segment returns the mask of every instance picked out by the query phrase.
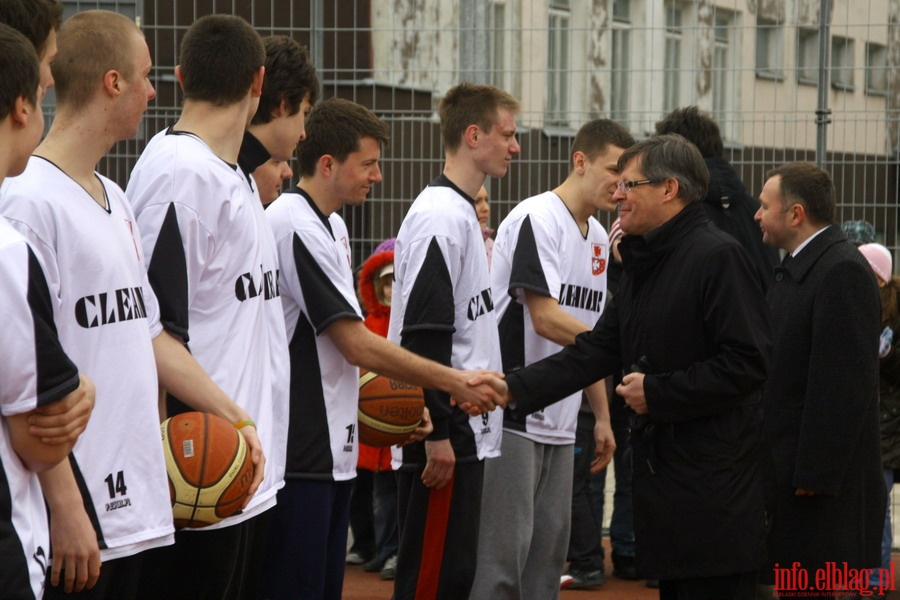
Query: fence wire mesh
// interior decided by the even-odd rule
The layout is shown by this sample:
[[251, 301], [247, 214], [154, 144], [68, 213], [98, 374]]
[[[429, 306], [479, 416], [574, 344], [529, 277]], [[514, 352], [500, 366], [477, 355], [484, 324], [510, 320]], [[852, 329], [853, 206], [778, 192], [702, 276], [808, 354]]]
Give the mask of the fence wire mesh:
[[[369, 106], [391, 125], [392, 141], [384, 156], [385, 179], [364, 207], [345, 211], [358, 262], [382, 239], [395, 233], [411, 198], [441, 170], [442, 160], [435, 110], [442, 93], [462, 79], [494, 83], [516, 95], [524, 105], [519, 121], [523, 151], [504, 180], [489, 181], [494, 225], [521, 199], [556, 186], [567, 174], [569, 145], [577, 128], [591, 118], [611, 117], [626, 125], [638, 138], [653, 133], [654, 123], [674, 107], [696, 104], [716, 117], [726, 141], [726, 155], [738, 169], [751, 193], [758, 194], [768, 169], [787, 160], [817, 160], [832, 172], [839, 191], [839, 219], [867, 219], [875, 225], [880, 241], [897, 251], [898, 153], [900, 146], [900, 79], [900, 0], [637, 0], [125, 0], [109, 2], [65, 0], [67, 14], [90, 8], [106, 8], [134, 17], [145, 31], [154, 61], [153, 80], [159, 94], [137, 139], [119, 144], [100, 168], [123, 184], [148, 137], [177, 118], [180, 100], [174, 73], [181, 36], [197, 17], [217, 12], [242, 15], [264, 34], [286, 34], [309, 46], [323, 84], [324, 96], [343, 96]], [[818, 119], [825, 120], [826, 152], [817, 157]], [[820, 38], [825, 34], [825, 69], [821, 70]], [[819, 86], [823, 88], [827, 106], [818, 106]], [[611, 215], [599, 215], [608, 224]]]

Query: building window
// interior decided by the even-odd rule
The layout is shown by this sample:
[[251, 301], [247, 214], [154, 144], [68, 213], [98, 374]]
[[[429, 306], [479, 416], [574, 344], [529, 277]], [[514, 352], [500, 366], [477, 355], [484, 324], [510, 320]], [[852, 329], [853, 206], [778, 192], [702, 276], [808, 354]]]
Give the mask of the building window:
[[683, 44], [682, 21], [683, 16], [681, 7], [672, 0], [666, 0], [665, 5], [666, 31], [665, 36], [664, 85], [664, 110], [668, 112], [680, 106], [680, 83], [682, 63], [682, 48]]
[[507, 82], [507, 75], [508, 71], [506, 46], [507, 42], [507, 6], [505, 0], [493, 0], [489, 8], [489, 35], [490, 65], [491, 71], [490, 80], [492, 84], [503, 89], [508, 89]]
[[854, 90], [854, 44], [852, 39], [833, 35], [831, 43], [831, 85], [837, 89], [850, 90]]
[[783, 28], [781, 24], [774, 20], [758, 16], [756, 31], [756, 75], [761, 78], [778, 79], [783, 79]]
[[883, 45], [875, 43], [866, 43], [866, 93], [874, 95], [886, 95], [888, 90], [887, 48]]
[[569, 105], [570, 33], [570, 24], [571, 14], [569, 6], [569, 0], [551, 0], [549, 12], [548, 43], [548, 55], [546, 117], [549, 124], [562, 125], [566, 124]]
[[716, 9], [713, 36], [712, 79], [712, 112], [714, 117], [719, 123], [723, 133], [727, 137], [732, 137], [732, 114], [738, 94], [736, 74], [738, 70], [735, 60], [736, 52], [736, 44], [735, 35], [738, 30], [736, 14], [726, 10]]
[[798, 28], [797, 57], [797, 81], [802, 84], [816, 85], [818, 81], [819, 49], [819, 30], [811, 28]]
[[612, 45], [611, 58], [610, 88], [610, 118], [625, 124], [628, 119], [631, 61], [630, 47], [631, 41], [631, 0], [614, 0], [613, 5]]

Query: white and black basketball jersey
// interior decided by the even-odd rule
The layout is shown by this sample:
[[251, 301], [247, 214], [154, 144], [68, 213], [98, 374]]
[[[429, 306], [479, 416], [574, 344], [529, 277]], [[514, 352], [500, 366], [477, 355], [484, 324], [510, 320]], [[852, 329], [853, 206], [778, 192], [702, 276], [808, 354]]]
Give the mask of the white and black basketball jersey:
[[[404, 346], [404, 337], [421, 332], [451, 334], [450, 366], [460, 369], [501, 369], [499, 342], [483, 235], [474, 208], [474, 201], [442, 174], [419, 194], [403, 221], [396, 239], [391, 316], [388, 339]], [[450, 414], [450, 438], [458, 461], [475, 460], [499, 455], [502, 427], [502, 416], [499, 410], [471, 418], [456, 407]], [[423, 464], [424, 457], [415, 444], [403, 448], [403, 464]], [[434, 419], [437, 412], [429, 406]]]
[[305, 191], [295, 188], [281, 196], [267, 208], [266, 213], [274, 233], [280, 262], [280, 287], [292, 365], [290, 423], [288, 442], [286, 477], [322, 479], [341, 481], [355, 477], [358, 452], [357, 435], [358, 380], [360, 370], [345, 359], [338, 348], [324, 332], [336, 319], [362, 319], [354, 285], [349, 237], [345, 223], [338, 214], [324, 215]]
[[[562, 309], [589, 327], [593, 326], [602, 312], [605, 301], [609, 244], [606, 232], [595, 218], [589, 217], [586, 235], [582, 233], [572, 213], [554, 192], [546, 192], [520, 202], [501, 223], [495, 241], [492, 268], [493, 295], [497, 310], [504, 370], [508, 372], [523, 367], [557, 352], [562, 347], [536, 333], [525, 299], [525, 290], [556, 299]], [[559, 444], [574, 443], [577, 417], [581, 396], [581, 391], [522, 419], [513, 419], [508, 412], [504, 419], [504, 428], [540, 443]]]
[[246, 510], [206, 529], [231, 526], [274, 506], [276, 491], [283, 486], [287, 425], [289, 369], [285, 329], [279, 293], [277, 255], [272, 234], [257, 194], [239, 168], [218, 158], [202, 140], [193, 134], [165, 129], [152, 138], [134, 168], [126, 192], [140, 224], [150, 282], [158, 298], [163, 326], [183, 339], [198, 362], [225, 393], [246, 410], [256, 424], [266, 459], [264, 480]]
[[[53, 316], [52, 300], [38, 260], [22, 236], [0, 216], [0, 301], [4, 314], [4, 342], [0, 348], [0, 413], [5, 418], [25, 413], [58, 400], [79, 387], [78, 370], [60, 346]], [[15, 452], [5, 426], [0, 426], [0, 558], [3, 574], [0, 578], [0, 598], [40, 598], [43, 592], [45, 575], [49, 560], [49, 535], [46, 510], [37, 476], [26, 468]]]
[[94, 382], [97, 399], [87, 428], [77, 441], [69, 460], [84, 500], [86, 510], [96, 531], [103, 561], [128, 556], [153, 547], [172, 543], [174, 530], [159, 428], [158, 381], [152, 339], [161, 332], [157, 302], [148, 284], [134, 216], [120, 188], [111, 181], [97, 174], [108, 205], [104, 209], [77, 183], [48, 160], [32, 156], [23, 175], [7, 180], [0, 198], [0, 212], [28, 239], [42, 263], [53, 302], [60, 342], [77, 365]]

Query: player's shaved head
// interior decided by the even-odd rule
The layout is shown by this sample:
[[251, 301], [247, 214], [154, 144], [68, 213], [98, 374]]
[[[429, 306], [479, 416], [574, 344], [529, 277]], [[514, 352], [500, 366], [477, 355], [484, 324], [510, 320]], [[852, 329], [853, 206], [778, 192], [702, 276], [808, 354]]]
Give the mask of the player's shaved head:
[[133, 21], [121, 14], [102, 10], [90, 10], [78, 13], [67, 20], [60, 30], [58, 38], [58, 55], [52, 66], [53, 75], [56, 82], [58, 103], [76, 109], [86, 105], [92, 98], [107, 72], [115, 69], [127, 79], [134, 77], [132, 54], [134, 46], [133, 37], [142, 34]]

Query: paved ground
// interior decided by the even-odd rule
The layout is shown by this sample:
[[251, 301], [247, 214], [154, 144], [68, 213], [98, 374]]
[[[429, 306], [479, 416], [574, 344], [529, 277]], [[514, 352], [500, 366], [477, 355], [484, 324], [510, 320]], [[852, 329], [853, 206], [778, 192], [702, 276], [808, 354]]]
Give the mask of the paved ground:
[[[644, 581], [625, 581], [611, 576], [612, 566], [608, 557], [606, 570], [607, 576], [607, 582], [602, 586], [587, 590], [566, 590], [561, 593], [561, 600], [656, 600], [658, 596], [658, 590], [647, 588]], [[392, 582], [381, 581], [377, 573], [365, 573], [361, 566], [355, 566], [347, 565], [343, 596], [343, 600], [390, 600], [392, 592]], [[611, 556], [608, 546], [608, 540], [604, 540], [607, 547], [607, 557]]]
[[[623, 581], [611, 575], [610, 553], [607, 539], [603, 541], [607, 548], [606, 583], [599, 587], [587, 590], [568, 590], [561, 592], [561, 600], [658, 600], [658, 590], [647, 588], [644, 581]], [[343, 600], [390, 600], [392, 592], [392, 581], [381, 581], [377, 573], [365, 573], [361, 566], [353, 566], [347, 565], [343, 596]], [[870, 596], [875, 598], [900, 600], [900, 592], [895, 591], [886, 596]], [[900, 556], [894, 553], [895, 564], [900, 564]]]

